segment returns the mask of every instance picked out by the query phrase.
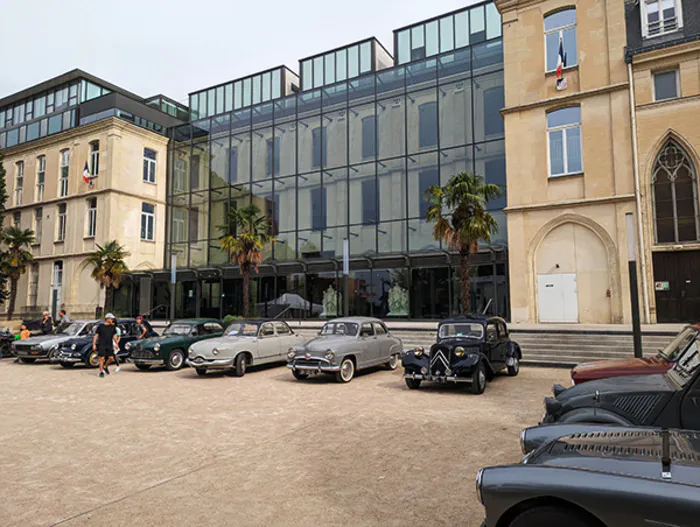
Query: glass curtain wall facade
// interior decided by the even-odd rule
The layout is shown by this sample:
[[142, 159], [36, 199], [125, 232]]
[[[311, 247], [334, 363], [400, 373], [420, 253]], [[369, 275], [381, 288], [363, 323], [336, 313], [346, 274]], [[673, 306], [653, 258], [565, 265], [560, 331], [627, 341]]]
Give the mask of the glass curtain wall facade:
[[[194, 270], [191, 282], [179, 280], [176, 294], [177, 316], [240, 314], [241, 310], [240, 285], [228, 255], [221, 250], [218, 239], [229, 209], [254, 203], [271, 218], [275, 242], [264, 248], [266, 263], [252, 285], [254, 309], [262, 316], [275, 316], [284, 308], [297, 317], [330, 317], [341, 314], [344, 296], [342, 270], [343, 240], [348, 239], [352, 262], [348, 293], [351, 313], [384, 317], [433, 318], [446, 316], [459, 310], [458, 263], [443, 244], [432, 237], [432, 225], [426, 221], [425, 189], [463, 171], [474, 171], [505, 190], [505, 153], [503, 120], [499, 112], [504, 105], [503, 57], [499, 18], [498, 32], [429, 58], [423, 58], [206, 119], [198, 119], [172, 130], [168, 193], [168, 263], [174, 254], [180, 270]], [[501, 227], [491, 243], [475, 260], [472, 303], [476, 308], [481, 296], [491, 300], [489, 312], [507, 316], [505, 196], [487, 204]], [[166, 303], [167, 287], [155, 285], [155, 303]], [[202, 279], [202, 269], [214, 269], [212, 277]]]

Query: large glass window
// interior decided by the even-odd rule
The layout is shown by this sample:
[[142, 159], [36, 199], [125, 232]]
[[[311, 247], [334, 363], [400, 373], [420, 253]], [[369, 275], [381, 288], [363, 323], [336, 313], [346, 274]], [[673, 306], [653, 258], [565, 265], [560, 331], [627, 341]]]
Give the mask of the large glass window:
[[439, 89], [439, 120], [440, 144], [441, 148], [467, 144], [473, 142], [472, 131], [472, 108], [471, 85], [469, 79], [442, 85]]
[[86, 232], [85, 236], [88, 238], [94, 238], [96, 234], [97, 206], [97, 198], [88, 198], [86, 201]]
[[92, 141], [90, 144], [90, 174], [93, 176], [97, 176], [99, 173], [99, 154], [100, 146], [99, 141]]
[[43, 201], [44, 196], [45, 178], [46, 161], [46, 157], [42, 155], [37, 158], [37, 170], [36, 191], [36, 195], [35, 200], [39, 202]]
[[67, 207], [65, 203], [58, 205], [57, 221], [56, 242], [64, 242], [66, 234], [67, 216]]
[[20, 161], [15, 164], [15, 188], [14, 197], [15, 195], [14, 204], [16, 207], [22, 204], [23, 181], [24, 173], [24, 161]]
[[69, 164], [69, 160], [70, 154], [68, 149], [60, 151], [60, 162], [59, 185], [59, 197], [64, 197], [68, 195], [68, 186]]
[[504, 92], [504, 81], [502, 71], [481, 76], [473, 80], [474, 106], [474, 126], [475, 142], [500, 138], [504, 136], [504, 120], [500, 112], [505, 105]]
[[325, 168], [333, 168], [347, 165], [347, 146], [348, 141], [347, 136], [347, 111], [343, 109], [330, 112], [323, 115], [322, 120], [325, 133], [324, 142], [325, 140], [326, 161], [324, 165]]
[[346, 225], [348, 221], [348, 192], [347, 169], [343, 168], [323, 172], [323, 186], [326, 192], [327, 204], [327, 223], [329, 227], [341, 225]]
[[580, 106], [575, 106], [553, 111], [547, 114], [547, 130], [549, 154], [549, 176], [554, 176], [581, 173], [583, 169], [582, 160], [581, 115]]
[[377, 162], [378, 186], [378, 195], [387, 198], [380, 202], [379, 213], [379, 218], [382, 222], [402, 219], [406, 218], [406, 181], [405, 158], [402, 157], [390, 160], [382, 161]]
[[364, 164], [351, 166], [349, 170], [350, 200], [350, 224], [371, 224], [376, 223], [377, 219], [376, 184], [376, 170], [375, 163], [368, 163]]
[[378, 146], [380, 159], [390, 158], [405, 154], [406, 150], [406, 96], [402, 95], [393, 98], [381, 100], [377, 102], [377, 121], [378, 135], [381, 139]]
[[664, 34], [676, 31], [683, 26], [682, 9], [681, 0], [641, 0], [640, 4], [642, 13], [642, 29], [644, 37], [650, 38]]
[[[434, 100], [420, 105], [418, 109], [419, 148], [425, 148], [437, 146], [437, 104]], [[430, 95], [434, 97], [434, 93]]]
[[563, 66], [565, 67], [577, 65], [577, 45], [576, 22], [576, 11], [573, 7], [553, 13], [544, 17], [544, 22], [546, 49], [546, 72], [557, 70], [560, 44], [560, 41], [564, 56]]
[[679, 82], [678, 81], [679, 74], [678, 70], [672, 70], [670, 71], [658, 72], [653, 75], [654, 93], [654, 100], [657, 101], [676, 98], [680, 96], [678, 89]]
[[312, 168], [317, 168], [322, 166], [326, 166], [327, 156], [326, 142], [327, 130], [326, 128], [317, 127], [312, 130]]
[[365, 159], [371, 158], [376, 156], [376, 116], [374, 115], [363, 117], [362, 122], [362, 158]]

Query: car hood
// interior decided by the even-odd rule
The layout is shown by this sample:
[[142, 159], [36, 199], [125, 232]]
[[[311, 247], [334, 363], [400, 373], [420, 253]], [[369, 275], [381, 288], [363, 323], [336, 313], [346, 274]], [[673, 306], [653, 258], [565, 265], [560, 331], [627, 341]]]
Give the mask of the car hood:
[[582, 363], [573, 368], [572, 373], [572, 378], [576, 381], [589, 380], [605, 378], [626, 375], [642, 375], [658, 373], [664, 373], [672, 365], [655, 358], [629, 358], [627, 359], [621, 359], [605, 360]]
[[351, 344], [357, 341], [356, 337], [344, 336], [318, 336], [308, 341], [302, 346], [295, 346], [299, 351], [303, 351], [311, 353], [318, 352], [324, 352], [330, 349], [337, 349]]
[[666, 379], [664, 375], [659, 374], [655, 375], [642, 375], [595, 380], [580, 385], [574, 386], [560, 393], [556, 398], [559, 402], [564, 403], [582, 397], [593, 397], [597, 391], [602, 395], [611, 394], [616, 394], [662, 392], [671, 392], [675, 391]]
[[164, 344], [169, 344], [167, 345], [184, 343], [186, 338], [190, 338], [180, 335], [167, 335], [163, 336], [158, 336], [140, 340], [132, 342], [131, 348], [147, 349], [152, 348], [158, 343], [162, 346]]
[[34, 337], [27, 339], [18, 341], [18, 343], [28, 346], [40, 345], [44, 348], [48, 348], [56, 344], [60, 344], [67, 340], [74, 338], [67, 335], [44, 335], [40, 336]]
[[208, 339], [195, 343], [190, 346], [190, 350], [194, 352], [207, 352], [213, 350], [213, 348], [224, 349], [230, 349], [240, 345], [246, 346], [245, 345], [255, 341], [256, 337], [240, 336], [233, 336], [227, 337], [223, 336]]
[[74, 337], [66, 340], [61, 343], [62, 348], [71, 347], [74, 343], [77, 349], [88, 344], [92, 342], [93, 337]]

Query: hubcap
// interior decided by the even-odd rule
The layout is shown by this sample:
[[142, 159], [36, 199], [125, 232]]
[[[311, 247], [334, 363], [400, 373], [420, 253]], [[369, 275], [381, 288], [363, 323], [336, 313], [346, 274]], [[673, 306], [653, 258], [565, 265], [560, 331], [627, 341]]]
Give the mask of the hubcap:
[[178, 368], [182, 365], [183, 358], [182, 354], [178, 353], [175, 353], [171, 358], [171, 364], [174, 368]]
[[482, 370], [480, 370], [478, 375], [479, 385], [480, 387], [485, 385], [486, 378], [485, 373], [482, 368]]
[[353, 364], [350, 360], [343, 362], [342, 369], [342, 375], [344, 380], [348, 380], [351, 376], [354, 368]]
[[97, 366], [98, 364], [98, 356], [96, 352], [93, 352], [89, 357], [89, 361], [92, 366]]
[[395, 355], [391, 357], [389, 364], [392, 369], [394, 369], [397, 367], [398, 361], [398, 356]]

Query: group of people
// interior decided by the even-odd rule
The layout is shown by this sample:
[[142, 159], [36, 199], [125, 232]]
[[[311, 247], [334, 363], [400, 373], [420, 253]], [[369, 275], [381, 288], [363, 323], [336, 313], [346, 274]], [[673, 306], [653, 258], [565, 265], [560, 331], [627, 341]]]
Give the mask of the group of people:
[[[43, 311], [42, 318], [40, 325], [40, 331], [42, 335], [46, 335], [52, 333], [55, 327], [65, 324], [70, 323], [71, 321], [64, 306], [62, 306], [59, 312], [59, 317], [55, 325], [53, 319], [48, 311]], [[20, 340], [24, 340], [30, 338], [31, 334], [26, 324], [22, 323], [19, 335]]]

